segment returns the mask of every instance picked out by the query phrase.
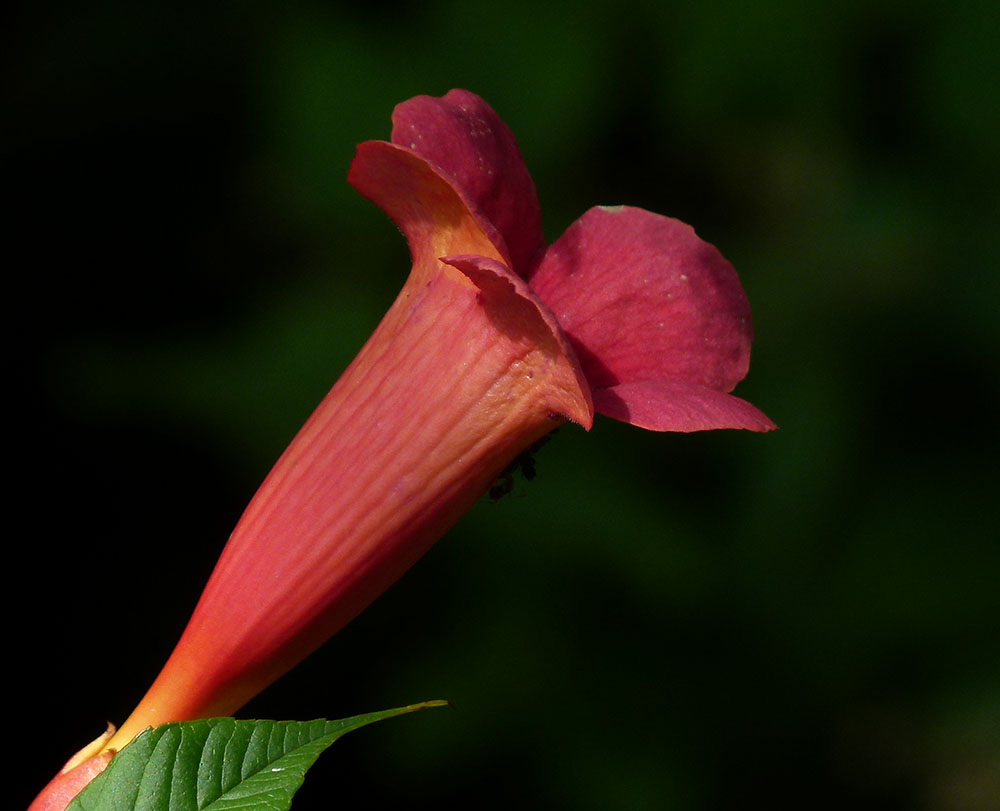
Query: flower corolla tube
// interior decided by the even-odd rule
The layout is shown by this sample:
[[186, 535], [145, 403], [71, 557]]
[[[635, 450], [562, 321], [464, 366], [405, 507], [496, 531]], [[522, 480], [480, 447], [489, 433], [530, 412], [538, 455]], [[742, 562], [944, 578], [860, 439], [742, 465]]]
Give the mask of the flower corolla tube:
[[752, 334], [749, 305], [735, 272], [718, 251], [677, 220], [628, 206], [592, 207], [546, 248], [535, 188], [510, 130], [480, 97], [455, 89], [440, 98], [419, 96], [395, 107], [391, 140], [360, 143], [347, 178], [354, 188], [385, 211], [408, 240], [413, 267], [398, 297], [360, 352], [286, 449], [251, 501], [227, 543], [181, 638], [155, 682], [125, 724], [76, 756], [51, 784], [63, 792], [47, 806], [44, 791], [30, 811], [61, 808], [119, 749], [144, 728], [172, 721], [229, 715], [333, 635], [410, 567], [488, 488], [501, 472], [534, 443], [567, 420], [590, 430], [595, 412], [648, 429], [683, 432], [722, 428], [768, 431], [775, 426], [761, 411], [729, 393], [747, 372]]

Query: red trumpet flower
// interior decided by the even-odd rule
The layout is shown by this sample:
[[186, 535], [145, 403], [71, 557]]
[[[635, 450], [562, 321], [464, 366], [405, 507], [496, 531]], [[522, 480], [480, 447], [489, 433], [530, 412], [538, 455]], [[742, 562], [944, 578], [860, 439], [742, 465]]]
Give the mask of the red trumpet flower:
[[[174, 652], [141, 703], [113, 737], [96, 745], [104, 758], [150, 724], [231, 714], [330, 637], [400, 576], [460, 517], [519, 454], [565, 420], [590, 429], [594, 411], [652, 430], [681, 431], [739, 427], [762, 432], [775, 427], [758, 409], [728, 393], [747, 372], [752, 335], [748, 301], [730, 264], [686, 224], [639, 209], [619, 206], [591, 208], [546, 250], [535, 189], [511, 133], [490, 107], [470, 91], [454, 90], [442, 98], [416, 97], [396, 107], [391, 142], [361, 143], [349, 173], [350, 183], [391, 217], [409, 241], [413, 267], [401, 293], [367, 343], [279, 459], [237, 525]], [[80, 786], [104, 764], [82, 754]]]

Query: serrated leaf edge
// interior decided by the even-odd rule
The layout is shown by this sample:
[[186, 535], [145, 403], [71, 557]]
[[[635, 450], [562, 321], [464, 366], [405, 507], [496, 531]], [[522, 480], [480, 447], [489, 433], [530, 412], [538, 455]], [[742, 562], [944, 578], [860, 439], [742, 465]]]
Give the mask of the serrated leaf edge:
[[[373, 723], [428, 708], [447, 706], [445, 701], [429, 701], [333, 721], [321, 719], [306, 722], [290, 721], [242, 720], [222, 718], [175, 722], [145, 730], [118, 753], [106, 770], [95, 778], [67, 807], [66, 811], [228, 811], [240, 810], [281, 811], [290, 807], [292, 795], [302, 786], [305, 774], [323, 751], [346, 733]], [[191, 775], [178, 774], [178, 753], [192, 735], [199, 741], [198, 762]], [[221, 735], [225, 735], [225, 746], [212, 791], [203, 785], [213, 773], [206, 763], [206, 755], [212, 755]], [[124, 795], [115, 778], [118, 772], [129, 767], [141, 767], [133, 790]], [[252, 756], [256, 736], [267, 737], [257, 743], [265, 749], [264, 757]], [[239, 778], [232, 783], [234, 762], [239, 759]], [[272, 776], [281, 783], [276, 790], [267, 788]], [[238, 747], [242, 747], [242, 758], [231, 757]], [[294, 762], [283, 767], [279, 762], [288, 758]], [[178, 795], [187, 792], [194, 804]], [[241, 794], [240, 787], [251, 790], [251, 794]]]

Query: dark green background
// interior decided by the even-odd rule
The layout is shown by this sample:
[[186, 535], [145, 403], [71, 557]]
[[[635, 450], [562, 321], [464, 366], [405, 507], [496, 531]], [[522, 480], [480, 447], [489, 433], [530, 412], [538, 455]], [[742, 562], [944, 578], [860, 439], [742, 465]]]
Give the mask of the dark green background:
[[18, 750], [14, 808], [21, 808], [69, 753], [131, 709], [168, 653], [227, 534], [270, 465], [373, 328], [401, 285], [409, 262], [396, 230], [343, 181], [357, 141], [388, 137], [391, 106], [413, 95], [464, 87], [480, 92], [513, 127], [537, 184], [550, 241], [591, 204], [633, 203], [689, 221], [735, 264], [753, 303], [757, 336], [751, 373], [738, 390], [782, 426], [777, 434], [655, 435], [599, 418], [590, 434], [565, 426], [537, 457], [539, 476], [496, 504], [484, 500], [401, 583], [311, 660], [251, 704], [244, 714], [283, 718], [338, 717], [428, 698], [450, 698], [456, 708], [398, 720], [347, 738], [325, 756], [294, 808], [733, 809], [995, 809], [1000, 807], [1000, 546], [997, 537], [1000, 65], [996, 3], [842, 2], [554, 3], [452, 1], [428, 3], [63, 3], [9, 11], [2, 52], [7, 249], [7, 495], [8, 739]]

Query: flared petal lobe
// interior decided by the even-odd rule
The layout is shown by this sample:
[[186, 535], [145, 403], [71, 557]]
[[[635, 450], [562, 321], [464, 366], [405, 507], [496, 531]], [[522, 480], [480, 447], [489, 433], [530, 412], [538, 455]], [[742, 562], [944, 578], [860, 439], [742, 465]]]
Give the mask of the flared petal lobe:
[[661, 431], [689, 432], [722, 429], [743, 429], [762, 432], [772, 430], [776, 427], [769, 418], [751, 404], [740, 398], [696, 384], [678, 380], [662, 380], [622, 384], [595, 391], [593, 397], [596, 410], [605, 415], [648, 430]]
[[[508, 335], [521, 335], [527, 340], [526, 345], [543, 349], [539, 356], [548, 368], [554, 385], [565, 392], [564, 401], [573, 408], [563, 415], [588, 430], [592, 427], [593, 407], [589, 385], [572, 349], [555, 318], [522, 279], [501, 263], [482, 256], [443, 257], [442, 261], [460, 270], [479, 288], [481, 299], [492, 317], [503, 321], [502, 331]], [[536, 371], [530, 370], [525, 373], [533, 377]]]
[[752, 331], [749, 304], [733, 268], [713, 246], [699, 239], [691, 228], [680, 221], [635, 208], [620, 206], [591, 208], [549, 248], [530, 279], [530, 286], [553, 313], [573, 346], [593, 391], [597, 411], [649, 429], [687, 431], [731, 427], [765, 430], [775, 427], [765, 416], [741, 400], [727, 405], [724, 396], [744, 377], [748, 369]]
[[436, 269], [438, 258], [447, 255], [483, 255], [502, 261], [502, 255], [466, 203], [432, 165], [411, 151], [383, 141], [369, 141], [359, 145], [348, 173], [348, 181], [359, 193], [382, 209], [405, 235], [409, 246], [414, 269], [420, 272]]
[[523, 276], [544, 245], [538, 199], [534, 184], [511, 131], [486, 102], [470, 91], [455, 89], [441, 97], [419, 96], [398, 105], [393, 112], [392, 142], [421, 156], [437, 169], [468, 203], [497, 246], [504, 260], [514, 271]]

